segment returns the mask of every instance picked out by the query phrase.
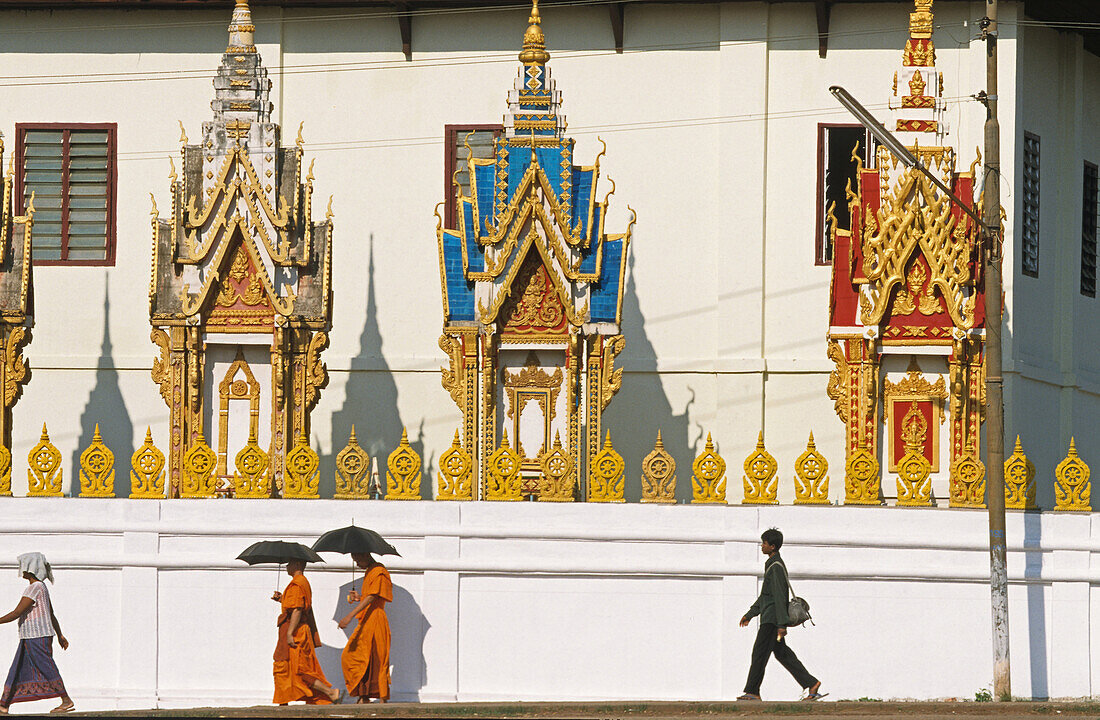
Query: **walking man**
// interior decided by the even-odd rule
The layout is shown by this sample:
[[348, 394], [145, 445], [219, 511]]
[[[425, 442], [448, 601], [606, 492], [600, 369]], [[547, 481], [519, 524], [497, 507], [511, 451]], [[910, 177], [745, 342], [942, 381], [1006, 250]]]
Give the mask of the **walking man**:
[[752, 618], [760, 616], [759, 630], [753, 647], [751, 665], [743, 694], [738, 700], [760, 700], [760, 688], [769, 656], [774, 652], [775, 657], [807, 692], [805, 699], [813, 701], [825, 696], [820, 690], [821, 682], [809, 673], [786, 643], [788, 618], [789, 587], [786, 568], [779, 554], [783, 541], [783, 535], [777, 528], [770, 528], [761, 535], [761, 551], [767, 558], [760, 595], [740, 621], [740, 627], [746, 627]]

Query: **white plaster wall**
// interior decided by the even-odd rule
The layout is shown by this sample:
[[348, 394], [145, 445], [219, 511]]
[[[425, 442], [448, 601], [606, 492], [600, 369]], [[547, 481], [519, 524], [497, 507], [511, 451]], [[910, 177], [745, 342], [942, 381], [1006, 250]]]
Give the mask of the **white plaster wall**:
[[[249, 568], [232, 558], [255, 540], [274, 537], [310, 542], [323, 531], [354, 521], [384, 533], [403, 555], [385, 558], [395, 581], [395, 599], [387, 611], [393, 631], [393, 689], [395, 700], [599, 700], [644, 699], [730, 700], [742, 692], [755, 630], [736, 625], [760, 589], [759, 532], [776, 525], [787, 534], [783, 551], [797, 593], [810, 601], [817, 626], [792, 630], [791, 645], [834, 698], [971, 698], [992, 676], [985, 513], [893, 508], [596, 505], [351, 501], [180, 501], [11, 499], [0, 519], [0, 602], [15, 603], [24, 584], [15, 571], [14, 555], [31, 550], [45, 551], [58, 577], [51, 591], [60, 622], [73, 647], [56, 657], [70, 692], [83, 709], [253, 704], [269, 702], [276, 605], [268, 597], [288, 579], [271, 566]], [[1096, 689], [1092, 658], [1100, 643], [1089, 621], [1100, 581], [1091, 559], [1100, 551], [1095, 515], [1009, 513], [1008, 522], [1013, 693], [1025, 697], [1091, 696]], [[308, 569], [323, 645], [318, 654], [330, 680], [340, 682], [339, 653], [347, 637], [336, 627], [352, 577], [347, 557], [328, 555], [329, 563]], [[773, 663], [762, 689], [768, 699], [794, 699], [799, 688], [781, 667]], [[0, 663], [15, 651], [15, 627], [0, 627]]]

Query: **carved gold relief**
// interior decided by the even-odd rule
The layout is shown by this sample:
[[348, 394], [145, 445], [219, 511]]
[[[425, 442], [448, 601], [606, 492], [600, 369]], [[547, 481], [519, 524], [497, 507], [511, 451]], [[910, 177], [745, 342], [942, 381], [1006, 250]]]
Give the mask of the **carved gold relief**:
[[710, 434], [708, 434], [704, 452], [693, 461], [693, 475], [692, 479], [693, 503], [726, 503], [726, 479], [725, 475], [726, 465], [725, 460], [716, 451]]
[[621, 389], [623, 370], [613, 368], [615, 358], [621, 353], [625, 346], [625, 336], [619, 335], [605, 337], [601, 370], [603, 379], [600, 390], [600, 406], [601, 412], [606, 409], [614, 395]]
[[1005, 507], [1012, 509], [1031, 509], [1036, 507], [1035, 499], [1036, 491], [1034, 478], [1035, 474], [1035, 467], [1031, 460], [1024, 454], [1019, 435], [1018, 434], [1012, 455], [1004, 461]]
[[269, 464], [267, 454], [258, 446], [255, 431], [251, 430], [246, 446], [239, 451], [235, 457], [235, 465], [236, 471], [231, 478], [234, 496], [238, 498], [267, 498], [271, 496], [271, 479], [268, 473]]
[[308, 439], [305, 435], [299, 435], [292, 449], [286, 454], [286, 460], [283, 497], [301, 499], [314, 499], [318, 498], [319, 473], [318, 469], [319, 463], [318, 455], [309, 444]]
[[517, 373], [504, 372], [504, 385], [509, 395], [510, 402], [507, 415], [517, 420], [522, 413], [522, 405], [533, 396], [526, 396], [522, 399], [517, 399], [517, 391], [526, 388], [535, 388], [549, 390], [549, 407], [542, 408], [547, 424], [556, 417], [556, 408], [557, 398], [560, 392], [564, 377], [561, 368], [555, 368], [553, 375], [549, 374], [540, 367], [536, 353], [532, 351], [527, 356], [524, 367]]
[[2, 444], [0, 444], [0, 497], [12, 497], [11, 480], [12, 459], [10, 450]]
[[456, 430], [451, 447], [440, 456], [439, 465], [438, 488], [436, 496], [436, 500], [473, 500], [473, 485], [472, 478], [473, 462], [469, 453], [460, 444], [460, 432]]
[[829, 492], [828, 463], [826, 459], [816, 448], [813, 435], [811, 430], [805, 451], [795, 461], [795, 504], [829, 504]]
[[461, 339], [449, 336], [445, 333], [439, 337], [439, 347], [448, 355], [449, 368], [441, 368], [441, 382], [443, 387], [450, 395], [452, 399], [460, 409], [465, 409], [465, 369], [463, 348]]
[[320, 390], [326, 385], [328, 380], [327, 367], [320, 359], [321, 351], [328, 345], [328, 336], [326, 332], [319, 331], [312, 334], [306, 349], [304, 388], [304, 406], [308, 409], [313, 408], [319, 398]]
[[836, 367], [830, 374], [826, 391], [828, 397], [834, 401], [834, 409], [841, 421], [847, 424], [848, 420], [848, 407], [850, 403], [849, 390], [849, 367], [843, 350], [838, 342], [831, 339], [828, 344], [827, 357], [835, 363]]
[[745, 474], [743, 478], [744, 492], [742, 504], [777, 504], [777, 490], [778, 480], [776, 476], [777, 468], [776, 460], [765, 448], [762, 431], [760, 431], [755, 449], [744, 461], [744, 470]]
[[919, 506], [932, 504], [931, 495], [931, 482], [930, 478], [931, 466], [924, 454], [924, 449], [928, 428], [927, 421], [915, 402], [910, 407], [902, 422], [901, 436], [907, 451], [897, 465], [897, 504], [903, 506]]
[[509, 445], [507, 431], [503, 433], [501, 446], [489, 456], [487, 466], [487, 480], [485, 488], [485, 500], [516, 501], [522, 500], [520, 470], [520, 457]]
[[624, 478], [625, 464], [621, 455], [613, 448], [608, 430], [602, 450], [596, 454], [590, 473], [589, 490], [589, 501], [598, 502], [624, 502]]
[[539, 462], [542, 473], [539, 496], [539, 501], [564, 502], [572, 502], [574, 498], [575, 479], [573, 458], [563, 450], [560, 439], [560, 434], [556, 433], [554, 442], [551, 448], [540, 456]]
[[421, 459], [412, 448], [407, 439], [407, 429], [403, 429], [401, 440], [398, 447], [390, 454], [387, 460], [386, 500], [420, 500], [421, 470]]
[[676, 463], [674, 459], [665, 449], [659, 429], [654, 448], [642, 461], [642, 495], [641, 502], [671, 504], [676, 502], [676, 478], [675, 473]]
[[103, 442], [100, 432], [98, 423], [96, 423], [91, 444], [81, 453], [79, 479], [81, 490], [80, 497], [114, 497], [114, 455]]
[[130, 498], [161, 499], [165, 498], [165, 455], [154, 445], [151, 433], [151, 428], [147, 427], [147, 432], [144, 444], [133, 453], [131, 460], [131, 487]]
[[61, 454], [50, 441], [47, 429], [44, 422], [39, 443], [33, 447], [28, 456], [28, 496], [53, 497], [62, 497], [63, 468], [61, 466]]
[[1071, 440], [1067, 456], [1058, 465], [1055, 471], [1056, 482], [1055, 487], [1056, 510], [1063, 511], [1091, 511], [1090, 500], [1091, 489], [1090, 476], [1090, 468], [1078, 455], [1073, 436]]
[[949, 506], [956, 507], [985, 508], [985, 465], [977, 456], [973, 446], [969, 446], [965, 454], [955, 459], [951, 466]]
[[170, 342], [168, 334], [162, 329], [153, 327], [149, 338], [160, 350], [160, 356], [154, 359], [151, 371], [152, 380], [159, 386], [161, 396], [169, 407], [172, 408], [172, 376], [170, 364]]
[[354, 424], [352, 425], [348, 443], [338, 454], [336, 458], [336, 483], [334, 498], [339, 499], [362, 499], [370, 497], [370, 473], [371, 459], [358, 443]]
[[[27, 376], [27, 366], [19, 348], [26, 337], [27, 329], [17, 325], [11, 327], [4, 347], [4, 380], [3, 397], [4, 407], [9, 408], [13, 405]], [[27, 262], [31, 261], [28, 257]]]
[[860, 447], [850, 454], [845, 466], [845, 504], [866, 505], [881, 505], [880, 490], [879, 462], [866, 447]]
[[199, 436], [184, 457], [183, 470], [183, 479], [180, 489], [180, 498], [212, 498], [216, 496], [216, 481], [214, 475], [216, 467], [217, 457], [213, 450], [209, 447], [203, 437]]

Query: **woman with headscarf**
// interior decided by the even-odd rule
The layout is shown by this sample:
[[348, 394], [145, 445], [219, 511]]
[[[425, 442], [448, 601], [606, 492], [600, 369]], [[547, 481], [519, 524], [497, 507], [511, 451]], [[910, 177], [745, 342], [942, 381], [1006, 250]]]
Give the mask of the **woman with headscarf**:
[[361, 593], [353, 589], [348, 596], [349, 602], [356, 603], [353, 608], [338, 624], [342, 630], [358, 617], [358, 624], [353, 632], [342, 654], [342, 666], [348, 693], [358, 697], [357, 703], [366, 703], [371, 698], [377, 698], [382, 702], [388, 702], [390, 681], [389, 662], [391, 635], [384, 604], [393, 600], [392, 584], [388, 570], [368, 553], [352, 553], [352, 559], [359, 567], [367, 570], [363, 581]]
[[61, 697], [61, 704], [50, 712], [59, 713], [72, 711], [75, 705], [68, 695], [53, 657], [53, 640], [55, 635], [62, 649], [68, 649], [69, 643], [62, 633], [51, 603], [49, 592], [43, 581], [53, 582], [52, 569], [42, 553], [34, 552], [19, 555], [19, 573], [30, 583], [15, 609], [0, 618], [0, 624], [18, 620], [19, 644], [0, 699], [0, 714], [6, 714], [11, 703]]

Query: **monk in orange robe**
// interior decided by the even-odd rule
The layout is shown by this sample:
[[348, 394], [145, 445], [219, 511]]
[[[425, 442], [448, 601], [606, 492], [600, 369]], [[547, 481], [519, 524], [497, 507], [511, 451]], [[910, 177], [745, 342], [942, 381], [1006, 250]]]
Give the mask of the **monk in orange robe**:
[[366, 703], [371, 698], [379, 698], [381, 702], [388, 702], [390, 681], [389, 668], [389, 657], [391, 637], [389, 625], [384, 606], [393, 599], [391, 578], [386, 568], [368, 553], [353, 553], [352, 558], [360, 568], [366, 569], [361, 592], [351, 591], [347, 599], [356, 606], [338, 623], [342, 630], [358, 617], [358, 624], [351, 635], [342, 655], [342, 666], [348, 694], [358, 696], [357, 703]]
[[278, 620], [278, 639], [273, 658], [274, 694], [273, 702], [284, 706], [292, 701], [303, 700], [308, 704], [331, 704], [339, 701], [340, 693], [329, 684], [318, 661], [315, 650], [320, 641], [312, 609], [312, 594], [310, 585], [304, 575], [305, 562], [301, 560], [287, 560], [287, 572], [292, 579], [283, 592], [274, 594], [273, 599], [281, 602], [282, 611]]

